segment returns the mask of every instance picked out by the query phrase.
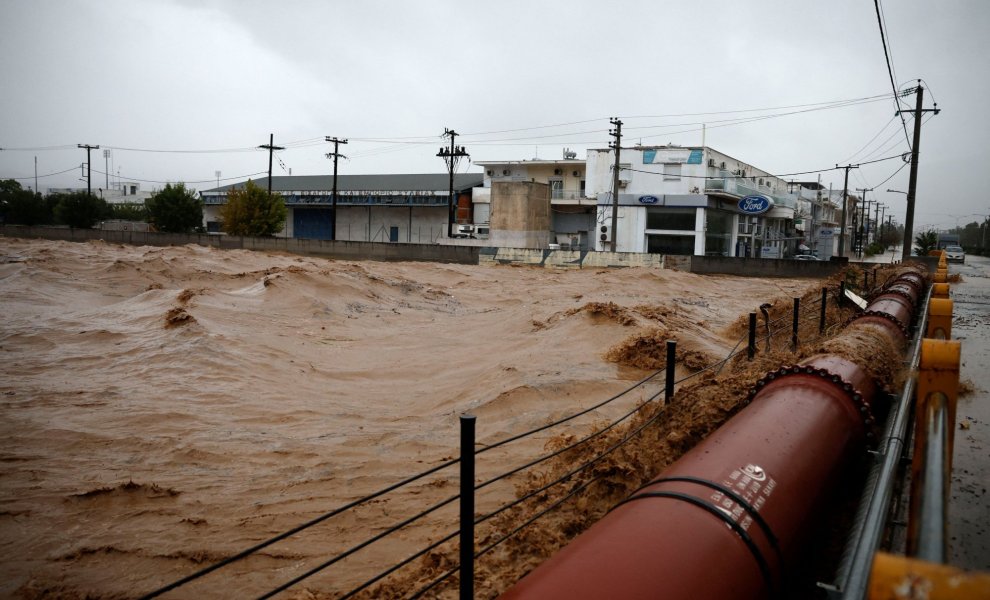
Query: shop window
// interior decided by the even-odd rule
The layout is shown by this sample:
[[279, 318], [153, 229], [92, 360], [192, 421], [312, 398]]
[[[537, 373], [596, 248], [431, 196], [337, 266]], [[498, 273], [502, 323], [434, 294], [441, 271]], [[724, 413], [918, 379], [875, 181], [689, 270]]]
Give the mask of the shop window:
[[733, 213], [717, 210], [710, 209], [706, 211], [706, 230], [705, 251], [706, 255], [713, 256], [729, 256], [734, 216]]
[[692, 208], [677, 208], [653, 207], [647, 209], [647, 229], [660, 230], [672, 230], [695, 231], [695, 221], [696, 209]]
[[656, 254], [675, 255], [694, 255], [695, 235], [657, 235], [651, 234], [647, 236], [647, 252]]

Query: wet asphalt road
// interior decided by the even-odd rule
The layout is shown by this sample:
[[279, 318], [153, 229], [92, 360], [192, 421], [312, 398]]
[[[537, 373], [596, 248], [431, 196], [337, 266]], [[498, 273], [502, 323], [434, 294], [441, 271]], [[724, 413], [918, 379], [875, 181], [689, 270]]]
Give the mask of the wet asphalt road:
[[959, 273], [964, 280], [951, 286], [954, 313], [952, 337], [962, 342], [961, 382], [968, 382], [973, 390], [958, 399], [951, 496], [949, 511], [950, 564], [960, 568], [990, 571], [990, 445], [990, 257], [967, 256], [965, 265], [950, 264], [949, 273]]

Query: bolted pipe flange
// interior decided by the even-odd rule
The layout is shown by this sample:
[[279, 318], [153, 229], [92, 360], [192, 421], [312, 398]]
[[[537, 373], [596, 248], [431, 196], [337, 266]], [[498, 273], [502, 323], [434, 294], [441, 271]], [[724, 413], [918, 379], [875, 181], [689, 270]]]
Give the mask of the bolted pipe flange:
[[861, 392], [855, 389], [851, 383], [843, 380], [840, 376], [822, 368], [816, 368], [809, 365], [786, 365], [768, 373], [758, 380], [750, 390], [745, 404], [751, 403], [764, 387], [778, 379], [793, 375], [811, 375], [819, 378], [841, 391], [844, 395], [848, 397], [854, 408], [861, 416], [867, 439], [871, 445], [877, 440], [876, 430], [876, 420], [868, 403]]

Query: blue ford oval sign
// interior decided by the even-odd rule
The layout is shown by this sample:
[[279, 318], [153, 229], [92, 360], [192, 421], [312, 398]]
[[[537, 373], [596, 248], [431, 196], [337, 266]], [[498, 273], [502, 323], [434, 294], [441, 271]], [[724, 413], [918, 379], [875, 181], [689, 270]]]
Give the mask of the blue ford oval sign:
[[655, 196], [640, 196], [638, 199], [639, 202], [643, 204], [656, 204], [659, 202], [659, 198]]
[[739, 212], [756, 215], [765, 213], [774, 205], [771, 199], [762, 195], [750, 195], [740, 199], [738, 205]]

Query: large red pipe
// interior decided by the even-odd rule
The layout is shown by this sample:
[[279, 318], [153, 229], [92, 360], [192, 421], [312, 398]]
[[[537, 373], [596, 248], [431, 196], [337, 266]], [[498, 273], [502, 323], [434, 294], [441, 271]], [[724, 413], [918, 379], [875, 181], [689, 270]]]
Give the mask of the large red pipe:
[[[780, 588], [783, 569], [798, 550], [803, 534], [854, 454], [861, 450], [874, 425], [869, 403], [878, 390], [865, 365], [828, 353], [766, 375], [751, 403], [714, 433], [507, 592], [503, 599], [648, 598], [710, 600], [764, 598]], [[925, 279], [912, 270], [887, 287], [841, 335], [852, 335], [858, 343], [891, 344], [900, 351]], [[866, 347], [863, 356], [882, 356], [890, 350], [878, 347], [873, 351]]]

